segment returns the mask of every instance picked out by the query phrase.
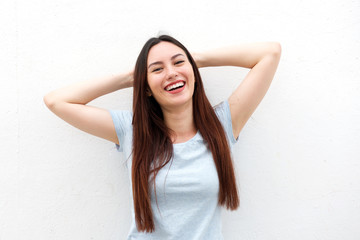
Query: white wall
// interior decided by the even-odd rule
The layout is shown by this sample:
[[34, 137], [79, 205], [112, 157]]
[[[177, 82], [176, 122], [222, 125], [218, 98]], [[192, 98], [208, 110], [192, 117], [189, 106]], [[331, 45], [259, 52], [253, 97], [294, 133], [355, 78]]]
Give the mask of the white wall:
[[[0, 240], [31, 239], [125, 239], [130, 224], [128, 182], [122, 160], [112, 144], [81, 132], [63, 122], [46, 109], [42, 100], [43, 95], [53, 89], [78, 81], [110, 75], [131, 68], [140, 49], [147, 39], [162, 30], [175, 36], [193, 51], [242, 42], [275, 40], [281, 42], [283, 51], [281, 62], [273, 83], [267, 95], [242, 132], [234, 154], [240, 187], [241, 207], [237, 212], [223, 212], [223, 231], [225, 239], [271, 240], [360, 239], [360, 126], [360, 2], [356, 0], [321, 0], [225, 1], [205, 0], [179, 1], [51, 0], [0, 1], [0, 77]], [[226, 98], [246, 74], [246, 70], [232, 68], [202, 69], [209, 98], [214, 104]], [[92, 104], [111, 109], [131, 109], [131, 90], [123, 90], [97, 100]]]

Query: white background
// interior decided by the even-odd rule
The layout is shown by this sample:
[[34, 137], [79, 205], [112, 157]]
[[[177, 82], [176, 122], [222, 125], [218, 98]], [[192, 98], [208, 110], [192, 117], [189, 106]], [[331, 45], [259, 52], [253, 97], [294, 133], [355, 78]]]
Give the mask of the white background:
[[[244, 42], [263, 41], [279, 41], [282, 45], [282, 59], [270, 90], [241, 133], [239, 142], [234, 153], [240, 190], [241, 206], [236, 212], [223, 211], [223, 234], [225, 239], [264, 240], [319, 240], [360, 239], [360, 47], [360, 2], [356, 0], [307, 0], [239, 1], [191, 0], [176, 1], [104, 0], [21, 0], [9, 1], [1, 0], [0, 5], [0, 211], [0, 240], [29, 239], [72, 239], [83, 240], [125, 239], [130, 225], [128, 179], [121, 156], [110, 142], [85, 134], [61, 121], [45, 107], [42, 98], [49, 91], [78, 81], [108, 76], [132, 68], [138, 53], [146, 40], [162, 31], [173, 35], [192, 51], [196, 51]], [[214, 105], [227, 97], [245, 76], [247, 69], [227, 68], [201, 69], [209, 99]], [[91, 104], [110, 109], [131, 109], [132, 90], [126, 89], [96, 100]]]

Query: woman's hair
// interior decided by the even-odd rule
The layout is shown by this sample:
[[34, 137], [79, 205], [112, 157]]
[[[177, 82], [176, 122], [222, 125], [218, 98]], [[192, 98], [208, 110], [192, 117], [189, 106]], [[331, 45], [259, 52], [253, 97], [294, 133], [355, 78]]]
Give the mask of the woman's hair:
[[150, 184], [153, 183], [156, 197], [155, 179], [159, 170], [171, 161], [173, 154], [173, 148], [170, 136], [171, 130], [165, 124], [161, 108], [154, 97], [148, 95], [147, 66], [148, 53], [153, 46], [163, 41], [170, 42], [182, 49], [186, 54], [193, 68], [196, 83], [193, 95], [193, 113], [195, 126], [199, 131], [212, 154], [216, 167], [219, 180], [219, 190], [218, 203], [225, 206], [229, 209], [234, 210], [239, 206], [239, 200], [233, 166], [229, 147], [224, 130], [205, 94], [204, 88], [199, 71], [194, 60], [188, 50], [179, 42], [175, 39], [167, 35], [163, 35], [156, 38], [152, 38], [147, 41], [140, 53], [137, 60], [134, 72], [133, 99], [133, 137], [132, 182], [133, 198], [136, 224], [139, 231], [151, 232], [155, 229], [151, 205]]

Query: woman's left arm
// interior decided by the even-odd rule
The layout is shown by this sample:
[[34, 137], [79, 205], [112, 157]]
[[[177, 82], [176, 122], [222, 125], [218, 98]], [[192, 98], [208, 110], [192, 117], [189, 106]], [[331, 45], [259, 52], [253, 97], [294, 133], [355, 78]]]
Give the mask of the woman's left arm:
[[231, 95], [228, 100], [230, 107], [234, 137], [237, 138], [240, 132], [265, 95], [270, 85], [276, 71], [279, 61], [281, 53], [281, 47], [279, 43], [271, 42], [267, 43], [258, 43], [246, 44], [209, 51], [202, 53], [198, 53], [192, 54], [199, 68], [200, 67], [221, 66], [237, 66], [251, 69], [242, 82]]

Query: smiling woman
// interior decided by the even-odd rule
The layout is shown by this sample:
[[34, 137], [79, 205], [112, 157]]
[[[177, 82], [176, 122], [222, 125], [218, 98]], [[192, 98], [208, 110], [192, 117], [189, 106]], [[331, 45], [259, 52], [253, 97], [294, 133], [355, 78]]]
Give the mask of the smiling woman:
[[[90, 81], [54, 91], [45, 96], [45, 103], [54, 113], [77, 128], [115, 143], [119, 151], [123, 152], [127, 161], [131, 183], [132, 211], [133, 222], [127, 239], [222, 239], [221, 226], [221, 205], [234, 211], [239, 205], [239, 200], [230, 150], [237, 140], [239, 133], [264, 96], [274, 76], [279, 60], [281, 51], [279, 43], [262, 43], [241, 45], [195, 54], [194, 58], [182, 44], [172, 37], [164, 35], [159, 37], [149, 39], [141, 50], [133, 71], [99, 81]], [[213, 108], [206, 97], [198, 66], [204, 67], [215, 66], [235, 66], [251, 68], [248, 75], [229, 98]], [[133, 87], [133, 111], [106, 110], [89, 106], [86, 104], [97, 97], [128, 87]]]
[[[151, 204], [149, 189], [144, 189], [151, 178], [156, 193], [156, 177], [158, 173], [164, 166], [177, 162], [181, 154], [174, 152], [174, 143], [186, 143], [196, 135], [197, 131], [207, 144], [206, 150], [201, 155], [208, 155], [211, 160], [212, 170], [217, 171], [219, 192], [218, 196], [212, 199], [212, 204], [206, 204], [208, 200], [196, 203], [196, 207], [192, 205], [178, 205], [179, 212], [186, 215], [192, 212], [199, 212], [199, 208], [213, 209], [209, 212], [215, 212], [219, 204], [235, 210], [239, 204], [228, 142], [222, 125], [206, 97], [201, 78], [195, 62], [186, 48], [176, 40], [168, 36], [161, 36], [157, 38], [152, 38], [146, 43], [138, 58], [134, 71], [133, 128], [132, 184], [135, 210], [135, 217], [138, 229], [148, 231], [160, 231], [164, 221], [172, 222], [180, 216], [176, 215], [163, 219], [155, 214], [155, 222], [152, 215], [146, 216], [150, 209], [155, 209]], [[198, 213], [196, 218], [197, 226], [193, 233], [197, 232], [203, 225], [207, 226], [219, 217], [204, 218], [203, 214]], [[192, 175], [186, 175], [193, 171], [193, 167], [182, 166], [181, 170], [185, 171], [182, 182]], [[174, 93], [165, 89], [181, 82], [185, 84]], [[190, 148], [197, 146], [191, 153], [198, 156], [197, 150], [202, 149], [198, 141], [189, 144]], [[167, 201], [176, 202], [178, 193], [173, 195], [166, 192]], [[182, 229], [189, 229], [190, 225], [195, 226], [192, 221], [186, 223]], [[150, 89], [152, 96], [146, 96], [144, 89]], [[170, 173], [177, 169], [173, 166], [169, 172], [169, 181], [172, 175]], [[188, 182], [189, 186], [195, 186], [198, 182]], [[194, 163], [199, 158], [188, 157]], [[201, 162], [199, 166], [205, 172], [199, 175], [206, 175], [206, 169], [201, 167]], [[193, 200], [192, 192], [188, 197], [189, 202]], [[205, 228], [201, 232], [208, 232]], [[203, 192], [207, 189], [198, 189]]]

